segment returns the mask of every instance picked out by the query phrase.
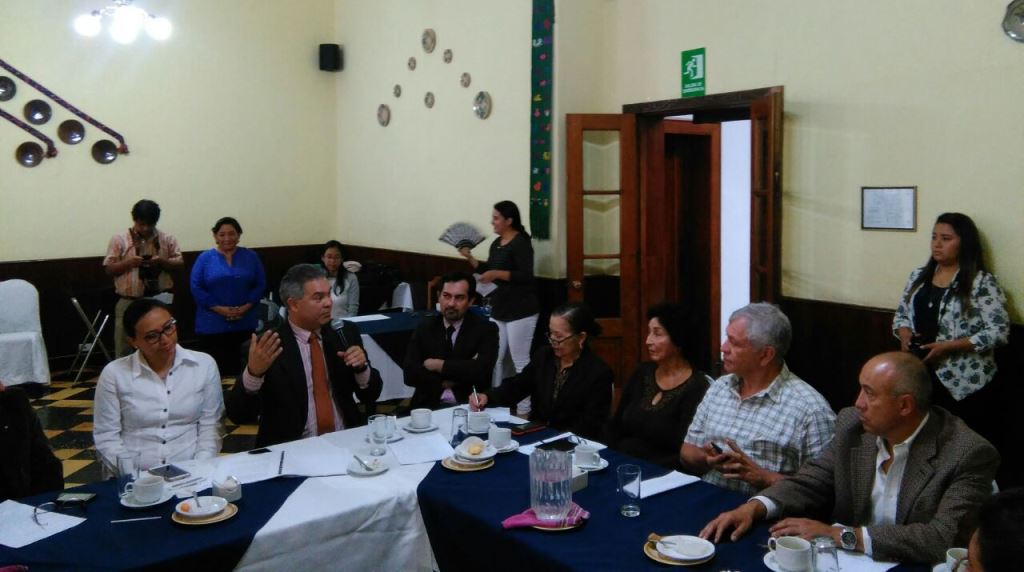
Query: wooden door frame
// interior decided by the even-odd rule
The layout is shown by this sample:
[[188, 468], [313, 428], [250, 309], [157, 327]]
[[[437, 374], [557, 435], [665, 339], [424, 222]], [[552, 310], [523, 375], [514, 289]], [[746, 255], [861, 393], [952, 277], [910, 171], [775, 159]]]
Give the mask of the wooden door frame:
[[[643, 293], [642, 308], [647, 308], [653, 301], [678, 299], [679, 287], [675, 276], [670, 276], [667, 253], [653, 252], [650, 233], [665, 232], [659, 221], [664, 218], [665, 188], [664, 157], [665, 117], [691, 115], [695, 124], [745, 119], [751, 120], [752, 201], [766, 200], [768, 216], [759, 226], [752, 211], [752, 230], [751, 297], [756, 300], [777, 301], [781, 294], [780, 248], [781, 244], [782, 140], [783, 86], [764, 88], [718, 94], [695, 98], [666, 100], [623, 105], [622, 112], [636, 115], [637, 139], [639, 146], [639, 202], [641, 238], [640, 267], [645, 270], [639, 274], [638, 290]], [[759, 151], [755, 133], [759, 128], [767, 134], [769, 145]], [[759, 240], [766, 240], [763, 260], [754, 260], [755, 244]], [[639, 355], [643, 341], [637, 339], [637, 351]], [[759, 192], [755, 193], [754, 184], [759, 185]]]

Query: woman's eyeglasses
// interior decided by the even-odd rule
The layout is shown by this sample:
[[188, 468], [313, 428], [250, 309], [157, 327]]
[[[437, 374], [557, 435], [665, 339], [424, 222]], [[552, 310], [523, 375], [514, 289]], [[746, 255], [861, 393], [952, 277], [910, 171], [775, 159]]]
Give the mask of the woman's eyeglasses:
[[556, 338], [549, 334], [547, 338], [549, 342], [552, 346], [558, 346], [570, 339], [577, 336], [579, 334], [572, 334], [568, 336], [561, 338]]
[[144, 341], [150, 344], [154, 344], [158, 342], [162, 336], [171, 336], [176, 330], [176, 319], [171, 319], [158, 331], [152, 331], [148, 332], [142, 336]]

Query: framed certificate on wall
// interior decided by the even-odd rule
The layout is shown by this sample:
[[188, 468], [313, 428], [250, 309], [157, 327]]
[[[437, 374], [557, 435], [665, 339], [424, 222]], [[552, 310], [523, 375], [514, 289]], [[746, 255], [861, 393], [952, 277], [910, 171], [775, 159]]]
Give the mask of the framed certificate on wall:
[[861, 216], [861, 228], [867, 230], [889, 230], [912, 231], [916, 230], [917, 215], [916, 186], [907, 187], [862, 187]]

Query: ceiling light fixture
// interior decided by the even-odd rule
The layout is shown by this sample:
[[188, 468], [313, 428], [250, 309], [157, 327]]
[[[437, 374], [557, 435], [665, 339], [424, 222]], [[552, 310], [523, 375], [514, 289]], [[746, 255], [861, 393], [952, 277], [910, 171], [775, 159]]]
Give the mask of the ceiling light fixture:
[[167, 19], [150, 14], [141, 8], [132, 5], [133, 0], [113, 0], [113, 4], [101, 9], [95, 10], [88, 14], [83, 14], [74, 19], [74, 28], [81, 36], [94, 37], [102, 31], [104, 17], [110, 20], [108, 28], [111, 38], [115, 41], [122, 44], [129, 44], [135, 41], [140, 31], [144, 29], [151, 38], [162, 41], [170, 37], [173, 29], [171, 22]]

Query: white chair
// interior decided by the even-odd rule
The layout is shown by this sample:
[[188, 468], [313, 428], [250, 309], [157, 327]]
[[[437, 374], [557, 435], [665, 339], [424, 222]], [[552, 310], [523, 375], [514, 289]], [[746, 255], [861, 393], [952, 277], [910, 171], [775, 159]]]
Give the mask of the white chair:
[[43, 340], [39, 315], [39, 299], [37, 289], [28, 282], [18, 279], [0, 282], [0, 378], [7, 386], [31, 382], [50, 384], [50, 377], [46, 349]]
[[400, 282], [393, 291], [391, 301], [391, 308], [402, 308], [409, 311], [413, 310], [413, 304], [411, 288], [408, 282]]

